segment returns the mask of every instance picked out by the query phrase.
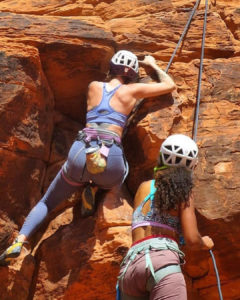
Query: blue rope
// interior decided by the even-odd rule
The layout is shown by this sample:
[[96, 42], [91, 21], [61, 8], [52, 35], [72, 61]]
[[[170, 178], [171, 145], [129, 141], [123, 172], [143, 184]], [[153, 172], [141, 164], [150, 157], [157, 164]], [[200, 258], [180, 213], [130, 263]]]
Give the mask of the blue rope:
[[[204, 21], [203, 30], [202, 41], [201, 54], [200, 65], [198, 81], [198, 85], [197, 100], [196, 105], [195, 120], [194, 125], [193, 140], [196, 142], [199, 117], [199, 110], [201, 94], [201, 84], [202, 76], [203, 64], [204, 54], [205, 42], [206, 30], [207, 22], [208, 4], [208, 0], [206, 0], [205, 3], [205, 8]], [[210, 252], [213, 263], [215, 272], [217, 280], [218, 291], [220, 300], [223, 300], [223, 298], [221, 290], [221, 284], [219, 275], [214, 255], [211, 249]]]
[[121, 296], [119, 286], [117, 283], [116, 290], [116, 300], [121, 300]]
[[223, 298], [221, 290], [221, 284], [219, 275], [215, 259], [214, 255], [211, 249], [210, 252], [212, 259], [214, 267], [215, 273], [216, 273], [217, 283], [219, 295], [220, 300], [223, 300]]

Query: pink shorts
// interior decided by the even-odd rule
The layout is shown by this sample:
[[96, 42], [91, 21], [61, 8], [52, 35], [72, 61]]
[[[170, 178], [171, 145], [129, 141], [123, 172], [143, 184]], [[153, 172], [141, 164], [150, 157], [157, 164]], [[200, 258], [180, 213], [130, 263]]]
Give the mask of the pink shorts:
[[[130, 264], [122, 280], [121, 279], [120, 290], [124, 291], [121, 293], [121, 300], [132, 300], [130, 299], [143, 300], [187, 300], [186, 284], [182, 273], [175, 273], [167, 275], [156, 284], [149, 293], [146, 289], [147, 282], [151, 275], [150, 271], [146, 268], [146, 264], [145, 253], [143, 252], [138, 254], [135, 258]], [[156, 271], [162, 268], [167, 265], [179, 265], [180, 263], [179, 255], [175, 252], [170, 250], [150, 250], [150, 255], [154, 271]], [[120, 275], [124, 271], [125, 265], [123, 265], [120, 271]]]

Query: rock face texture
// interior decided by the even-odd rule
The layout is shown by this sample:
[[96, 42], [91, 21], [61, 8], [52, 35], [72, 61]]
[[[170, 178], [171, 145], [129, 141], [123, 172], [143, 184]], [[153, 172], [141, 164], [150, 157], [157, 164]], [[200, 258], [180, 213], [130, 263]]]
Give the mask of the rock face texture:
[[[165, 69], [183, 30], [195, 1], [191, 0], [60, 0], [17, 1], [5, 0], [0, 2], [0, 89], [0, 248], [1, 252], [12, 242], [30, 209], [36, 204], [67, 156], [68, 150], [78, 130], [84, 126], [86, 109], [85, 95], [88, 84], [93, 80], [104, 80], [108, 67], [109, 60], [116, 50], [125, 49], [132, 51], [140, 58], [147, 54], [153, 55], [161, 67]], [[152, 177], [152, 171], [161, 142], [170, 134], [178, 132], [192, 135], [197, 92], [204, 10], [204, 5], [202, 1], [184, 41], [177, 53], [169, 70], [178, 87], [172, 95], [146, 100], [133, 115], [123, 142], [131, 171], [121, 192], [116, 190], [100, 195], [98, 209], [94, 216], [82, 220], [80, 216], [80, 191], [55, 210], [30, 242], [30, 246], [23, 250], [21, 258], [7, 267], [0, 267], [0, 289], [1, 299], [8, 300], [52, 299], [111, 300], [115, 298], [115, 286], [120, 263], [131, 242], [130, 230], [132, 207], [132, 197], [141, 182]], [[197, 140], [200, 150], [199, 164], [195, 174], [195, 195], [200, 232], [211, 236], [215, 243], [214, 252], [220, 275], [224, 300], [239, 300], [240, 222], [240, 182], [240, 5], [239, 0], [210, 0], [209, 5]], [[183, 268], [190, 300], [218, 300], [217, 282], [210, 254], [191, 252], [186, 249], [187, 263]]]

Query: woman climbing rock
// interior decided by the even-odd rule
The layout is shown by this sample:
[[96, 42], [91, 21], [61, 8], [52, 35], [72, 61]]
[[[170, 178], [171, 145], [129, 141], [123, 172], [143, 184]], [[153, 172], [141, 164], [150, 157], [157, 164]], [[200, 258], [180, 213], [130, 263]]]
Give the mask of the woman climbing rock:
[[125, 300], [159, 300], [163, 299], [180, 300], [187, 300], [186, 285], [180, 266], [184, 261], [184, 254], [179, 248], [178, 243], [183, 233], [185, 244], [193, 249], [201, 249], [208, 250], [212, 248], [214, 244], [211, 238], [207, 236], [201, 237], [198, 230], [194, 207], [194, 201], [192, 191], [193, 186], [191, 174], [197, 163], [198, 148], [195, 142], [187, 136], [180, 134], [168, 136], [161, 146], [159, 155], [158, 164], [154, 169], [154, 179], [142, 183], [138, 189], [134, 201], [134, 210], [132, 220], [132, 237], [133, 243], [122, 263], [118, 283], [118, 299]]
[[49, 212], [53, 210], [59, 203], [66, 199], [81, 186], [84, 185], [82, 196], [82, 216], [88, 216], [92, 214], [94, 210], [95, 194], [98, 188], [105, 189], [109, 189], [122, 183], [127, 175], [128, 169], [121, 144], [121, 136], [128, 117], [135, 105], [138, 99], [156, 96], [172, 92], [175, 88], [173, 80], [163, 71], [156, 64], [155, 59], [151, 56], [146, 56], [141, 63], [143, 67], [152, 68], [158, 76], [159, 82], [151, 83], [147, 84], [143, 83], [137, 83], [138, 71], [138, 59], [134, 54], [128, 51], [122, 50], [116, 53], [112, 58], [110, 62], [109, 79], [107, 82], [100, 82], [94, 81], [89, 84], [87, 96], [87, 103], [86, 126], [83, 130], [79, 132], [77, 137], [69, 151], [68, 158], [42, 198], [30, 212], [25, 221], [15, 241], [0, 257], [0, 264], [6, 264], [13, 258], [18, 257], [21, 251], [22, 246], [45, 219]]

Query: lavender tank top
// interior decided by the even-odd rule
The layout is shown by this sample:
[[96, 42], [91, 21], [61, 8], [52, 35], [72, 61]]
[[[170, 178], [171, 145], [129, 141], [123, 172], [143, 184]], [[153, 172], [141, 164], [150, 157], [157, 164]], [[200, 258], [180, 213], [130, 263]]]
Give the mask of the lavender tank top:
[[107, 123], [115, 125], [117, 125], [123, 128], [125, 126], [128, 116], [116, 111], [111, 107], [109, 103], [111, 99], [117, 90], [121, 85], [119, 85], [112, 90], [108, 92], [106, 88], [106, 83], [103, 83], [103, 93], [102, 98], [100, 104], [89, 111], [87, 112], [86, 121], [88, 123]]

